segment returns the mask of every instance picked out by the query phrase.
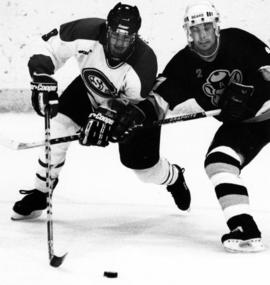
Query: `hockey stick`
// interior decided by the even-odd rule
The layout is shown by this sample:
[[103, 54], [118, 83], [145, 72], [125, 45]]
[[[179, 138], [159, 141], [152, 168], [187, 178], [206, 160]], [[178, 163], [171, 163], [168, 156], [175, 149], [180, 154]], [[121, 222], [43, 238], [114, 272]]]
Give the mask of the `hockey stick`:
[[52, 208], [52, 197], [53, 189], [52, 185], [51, 168], [51, 150], [50, 135], [51, 137], [50, 130], [50, 115], [49, 108], [48, 106], [45, 110], [45, 149], [46, 171], [46, 187], [48, 191], [47, 202], [47, 235], [48, 249], [49, 255], [50, 265], [54, 267], [58, 267], [63, 263], [65, 256], [66, 258], [67, 253], [66, 253], [62, 256], [57, 256], [54, 254], [53, 239], [53, 231]]
[[[1, 145], [8, 148], [12, 150], [20, 150], [34, 148], [38, 147], [43, 146], [45, 145], [45, 141], [27, 142], [21, 142], [8, 138], [4, 137], [0, 135], [0, 145]], [[77, 134], [74, 135], [63, 137], [58, 138], [50, 139], [50, 143], [51, 145], [60, 143], [73, 141], [78, 140], [79, 135]]]
[[[138, 125], [133, 128], [147, 128], [155, 126], [159, 126], [178, 122], [191, 120], [219, 115], [221, 110], [219, 109], [215, 109], [217, 110], [199, 112], [185, 115], [168, 118], [160, 120], [153, 122], [153, 124], [149, 125]], [[16, 150], [20, 150], [39, 147], [45, 145], [45, 141], [31, 142], [18, 142], [14, 140], [10, 139], [4, 138], [0, 136], [0, 144], [11, 149]], [[50, 139], [50, 143], [51, 145], [61, 143], [74, 141], [79, 139], [79, 134], [74, 134], [74, 135]]]
[[216, 110], [209, 111], [205, 111], [194, 113], [184, 115], [180, 116], [172, 117], [160, 120], [153, 122], [153, 125], [151, 126], [157, 126], [174, 123], [178, 122], [191, 120], [208, 117], [211, 117], [219, 115], [221, 111], [220, 109], [216, 109]]

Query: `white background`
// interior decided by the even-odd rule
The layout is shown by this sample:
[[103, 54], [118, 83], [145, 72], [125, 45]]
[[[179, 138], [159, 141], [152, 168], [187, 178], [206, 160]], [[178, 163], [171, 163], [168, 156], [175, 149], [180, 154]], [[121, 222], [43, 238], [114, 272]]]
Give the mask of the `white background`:
[[[35, 222], [12, 222], [10, 218], [14, 202], [21, 198], [17, 190], [32, 188], [39, 149], [15, 151], [0, 147], [0, 280], [1, 284], [46, 284], [54, 282], [60, 284], [137, 284], [257, 284], [259, 279], [261, 284], [269, 284], [270, 214], [269, 210], [270, 194], [269, 162], [270, 150], [268, 145], [243, 172], [242, 176], [249, 189], [252, 210], [263, 235], [267, 250], [258, 254], [231, 254], [224, 252], [219, 240], [227, 229], [213, 189], [203, 169], [204, 154], [219, 123], [210, 118], [170, 125], [163, 128], [161, 147], [162, 155], [186, 168], [185, 176], [192, 193], [192, 211], [188, 214], [179, 213], [170, 196], [163, 187], [144, 184], [137, 180], [131, 171], [120, 165], [116, 144], [104, 149], [81, 147], [75, 141], [71, 147], [54, 198], [53, 216], [55, 220], [55, 254], [69, 253], [61, 268], [56, 269], [49, 267], [46, 240], [46, 213]], [[64, 22], [82, 17], [97, 16], [105, 17], [109, 9], [118, 1], [40, 1], [8, 1], [0, 0], [0, 83], [3, 88], [26, 88], [29, 83], [26, 63], [33, 44], [41, 34]], [[143, 19], [141, 34], [152, 46], [157, 54], [161, 70], [172, 55], [185, 45], [185, 35], [181, 28], [184, 8], [188, 1], [145, 1], [127, 1], [139, 6]], [[223, 27], [234, 26], [247, 29], [266, 41], [270, 38], [269, 1], [219, 1], [215, 2], [222, 14]], [[43, 138], [43, 120], [33, 114], [11, 114], [0, 114], [0, 134], [24, 141], [39, 140]], [[72, 63], [58, 74], [59, 83], [64, 86], [74, 75]], [[107, 279], [102, 276], [105, 270], [118, 271], [119, 279]]]
[[[27, 60], [31, 54], [35, 49], [36, 42], [41, 35], [48, 32], [62, 23], [80, 18], [89, 17], [106, 17], [109, 11], [118, 1], [112, 0], [28, 0], [0, 0], [0, 89], [7, 88], [17, 88], [28, 87], [29, 83], [29, 77], [27, 69]], [[143, 38], [148, 41], [157, 54], [159, 61], [160, 71], [176, 51], [186, 44], [186, 39], [185, 34], [182, 28], [182, 21], [185, 8], [189, 0], [138, 0], [136, 1], [127, 1], [124, 3], [136, 4], [140, 10], [142, 17], [142, 26], [140, 32]], [[270, 0], [240, 0], [236, 1], [228, 0], [218, 0], [214, 2], [221, 13], [222, 27], [230, 27], [235, 26], [246, 29], [250, 32], [254, 33], [264, 41], [269, 42], [270, 36], [269, 32], [270, 20], [269, 14]], [[59, 76], [61, 79], [59, 84], [65, 85], [73, 75], [72, 68], [67, 67], [62, 70]]]

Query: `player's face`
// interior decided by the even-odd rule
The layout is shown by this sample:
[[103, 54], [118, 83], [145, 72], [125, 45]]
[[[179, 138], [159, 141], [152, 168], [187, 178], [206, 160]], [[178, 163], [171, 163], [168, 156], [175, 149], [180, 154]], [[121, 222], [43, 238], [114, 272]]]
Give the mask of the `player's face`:
[[216, 37], [215, 30], [213, 24], [214, 23], [203, 23], [205, 24], [200, 24], [192, 27], [190, 28], [191, 36], [193, 40], [194, 48], [204, 53], [206, 53], [210, 52], [215, 48], [216, 44]]
[[133, 43], [135, 39], [135, 34], [130, 35], [125, 32], [118, 31], [114, 31], [110, 30], [109, 33], [108, 38], [111, 55], [113, 58], [117, 59], [117, 58], [121, 59], [122, 57], [130, 47]]

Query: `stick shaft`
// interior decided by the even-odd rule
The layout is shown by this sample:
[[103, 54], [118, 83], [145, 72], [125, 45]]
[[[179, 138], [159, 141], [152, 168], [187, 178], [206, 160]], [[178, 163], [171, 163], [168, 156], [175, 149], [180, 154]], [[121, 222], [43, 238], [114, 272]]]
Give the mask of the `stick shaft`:
[[202, 118], [215, 116], [220, 114], [221, 110], [219, 109], [215, 109], [217, 110], [199, 112], [185, 115], [168, 118], [154, 122], [153, 125], [162, 125], [174, 123], [184, 121], [192, 120]]
[[51, 166], [51, 152], [50, 135], [51, 137], [50, 130], [50, 119], [49, 108], [46, 108], [45, 113], [45, 150], [46, 172], [46, 187], [48, 192], [47, 201], [47, 238], [48, 246], [49, 260], [51, 260], [54, 255], [53, 240], [53, 231], [52, 210], [52, 187]]
[[[217, 109], [218, 110], [207, 111], [194, 113], [175, 117], [167, 118], [153, 122], [153, 124], [149, 125], [138, 125], [134, 127], [136, 128], [146, 128], [174, 123], [202, 118], [216, 116], [220, 114], [221, 110]], [[0, 144], [14, 150], [20, 150], [39, 147], [45, 145], [45, 141], [27, 142], [16, 142], [15, 140], [4, 138], [0, 136]], [[48, 140], [50, 144], [51, 145], [73, 141], [78, 140], [79, 136], [79, 134], [74, 134], [74, 135], [50, 139]]]

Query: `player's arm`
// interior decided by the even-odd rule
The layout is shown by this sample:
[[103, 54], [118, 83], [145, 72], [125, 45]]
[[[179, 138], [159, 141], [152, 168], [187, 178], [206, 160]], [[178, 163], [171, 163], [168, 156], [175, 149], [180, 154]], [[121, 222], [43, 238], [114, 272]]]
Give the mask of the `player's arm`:
[[156, 56], [154, 52], [148, 45], [141, 41], [140, 40], [138, 47], [133, 56], [128, 63], [131, 67], [127, 73], [124, 80], [124, 88], [120, 93], [120, 98], [127, 99], [131, 103], [135, 105], [139, 108], [144, 112], [145, 116], [144, 124], [151, 125], [153, 121], [163, 118], [164, 114], [163, 110], [160, 107], [154, 95], [151, 91], [155, 83], [157, 72], [157, 60]]
[[150, 107], [147, 104], [143, 103], [143, 105], [138, 104], [134, 104], [125, 99], [118, 99], [109, 99], [106, 103], [102, 105], [89, 115], [88, 120], [86, 124], [82, 129], [80, 134], [79, 139], [80, 144], [87, 146], [99, 146], [103, 147], [107, 146], [111, 142], [119, 142], [125, 140], [135, 126], [140, 125], [146, 120], [146, 116], [143, 110], [148, 110], [146, 109]]
[[55, 73], [56, 67], [56, 59], [54, 52], [52, 48], [47, 48], [51, 45], [56, 45], [56, 42], [60, 39], [57, 39], [58, 32], [56, 29], [45, 35], [42, 37], [44, 45], [48, 47], [42, 50], [38, 53], [31, 56], [28, 62], [28, 66], [30, 75], [32, 79], [31, 84], [31, 88], [32, 94], [31, 98], [32, 106], [39, 116], [44, 116], [46, 108], [49, 108], [50, 116], [53, 117], [57, 115], [58, 109], [58, 85], [56, 80], [51, 76]]
[[54, 29], [50, 32], [42, 36], [42, 42], [39, 47], [39, 51], [31, 56], [28, 62], [28, 66], [30, 75], [37, 74], [46, 74], [51, 75], [53, 74], [66, 63], [67, 60], [76, 54], [77, 48], [77, 43], [74, 41], [64, 41], [61, 37], [60, 29]]
[[197, 103], [196, 98], [197, 94], [192, 94], [189, 84], [190, 81], [187, 77], [186, 66], [190, 65], [187, 61], [188, 55], [186, 49], [180, 51], [169, 61], [164, 70], [158, 77], [154, 86], [153, 91], [155, 95], [157, 101], [167, 116], [173, 116], [184, 115], [204, 111], [202, 107]]
[[253, 116], [253, 111], [248, 107], [248, 103], [254, 91], [254, 86], [241, 84], [235, 82], [231, 82], [226, 88], [221, 97], [219, 103], [219, 107], [221, 108], [221, 112], [218, 118], [225, 122], [240, 122]]
[[[59, 29], [54, 29], [48, 33], [42, 36], [42, 44], [39, 48], [40, 50], [35, 54], [30, 57], [28, 64], [29, 72], [32, 78], [31, 86], [32, 92], [32, 103], [33, 107], [38, 114], [42, 116], [44, 115], [45, 109], [48, 105], [52, 117], [57, 114], [58, 106], [57, 82], [52, 76], [59, 68], [63, 66], [68, 59], [76, 55], [80, 49], [83, 42], [84, 48], [87, 48], [86, 42], [79, 40], [81, 37], [85, 37], [86, 27], [89, 28], [84, 21], [75, 21], [61, 25]], [[90, 18], [90, 24], [94, 24]], [[91, 30], [89, 35], [91, 37]]]
[[[269, 120], [270, 116], [270, 93], [269, 95], [269, 99], [265, 101], [261, 107], [257, 112], [255, 115], [255, 117], [257, 117], [262, 116], [260, 115], [266, 116], [266, 114], [268, 114], [267, 117]], [[259, 71], [264, 80], [268, 82], [269, 86], [270, 84], [270, 62], [269, 65], [260, 66]], [[270, 53], [269, 55], [269, 61], [270, 59]], [[269, 88], [270, 90], [270, 87]]]
[[157, 102], [159, 107], [163, 112], [164, 116], [176, 116], [189, 114], [204, 111], [202, 107], [198, 104], [195, 98], [191, 96], [189, 96], [189, 92], [186, 92], [180, 81], [165, 75], [160, 75], [157, 79], [151, 94], [155, 97], [156, 102]]
[[[246, 45], [250, 50], [250, 54], [252, 54], [252, 57], [248, 59], [251, 63], [255, 72], [255, 73], [259, 73], [263, 81], [258, 81], [255, 85], [255, 89], [257, 88], [257, 84], [261, 85], [261, 84], [265, 85], [266, 90], [265, 91], [265, 98], [267, 98], [255, 115], [255, 117], [261, 117], [263, 114], [262, 119], [270, 118], [270, 94], [269, 92], [270, 88], [266, 86], [269, 84], [270, 87], [270, 83], [270, 47], [258, 38], [250, 33], [244, 32], [243, 37], [243, 42], [246, 41]], [[257, 78], [257, 74], [253, 75], [253, 77]], [[257, 121], [260, 118], [256, 118]], [[268, 115], [265, 114], [268, 113]]]

